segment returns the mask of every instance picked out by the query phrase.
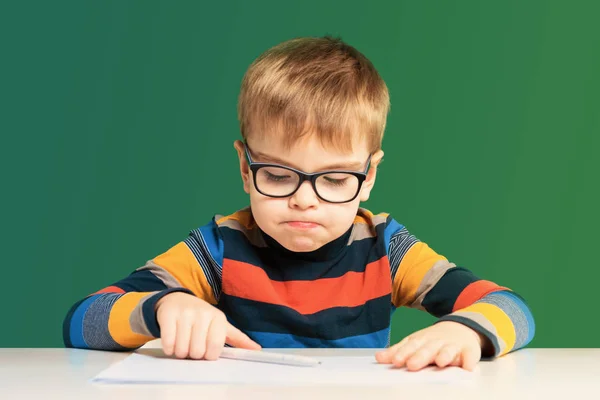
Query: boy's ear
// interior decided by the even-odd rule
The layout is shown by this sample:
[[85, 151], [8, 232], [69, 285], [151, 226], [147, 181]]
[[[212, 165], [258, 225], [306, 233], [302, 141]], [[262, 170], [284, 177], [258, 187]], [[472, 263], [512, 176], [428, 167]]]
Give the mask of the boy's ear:
[[359, 197], [361, 202], [367, 201], [369, 199], [370, 193], [375, 183], [377, 171], [377, 168], [381, 162], [383, 158], [384, 153], [382, 150], [378, 150], [372, 155], [371, 160], [371, 164], [365, 180], [363, 183]]
[[250, 172], [248, 164], [246, 158], [245, 154], [245, 150], [243, 142], [237, 139], [234, 143], [234, 147], [236, 150], [238, 155], [241, 175], [243, 182], [243, 187], [245, 192], [249, 194], [250, 192]]

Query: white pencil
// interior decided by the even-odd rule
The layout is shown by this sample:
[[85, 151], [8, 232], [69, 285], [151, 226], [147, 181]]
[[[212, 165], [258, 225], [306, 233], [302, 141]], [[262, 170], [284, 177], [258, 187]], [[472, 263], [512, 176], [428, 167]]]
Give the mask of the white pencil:
[[300, 366], [315, 366], [322, 363], [319, 361], [309, 357], [289, 354], [275, 353], [257, 350], [251, 350], [228, 347], [224, 347], [220, 357], [224, 358], [240, 360], [260, 362]]

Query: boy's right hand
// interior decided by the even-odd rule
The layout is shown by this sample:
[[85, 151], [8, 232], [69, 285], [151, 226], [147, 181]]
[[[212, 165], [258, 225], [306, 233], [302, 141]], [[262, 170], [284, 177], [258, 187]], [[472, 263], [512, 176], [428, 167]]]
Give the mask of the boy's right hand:
[[179, 292], [174, 292], [168, 294], [159, 300], [156, 305], [157, 321], [160, 327], [162, 347], [165, 354], [169, 356], [173, 354], [178, 358], [186, 358], [216, 360], [220, 355], [225, 343], [235, 347], [256, 350], [261, 349], [260, 345], [253, 341], [246, 335], [228, 322], [224, 313], [207, 302], [190, 294]]

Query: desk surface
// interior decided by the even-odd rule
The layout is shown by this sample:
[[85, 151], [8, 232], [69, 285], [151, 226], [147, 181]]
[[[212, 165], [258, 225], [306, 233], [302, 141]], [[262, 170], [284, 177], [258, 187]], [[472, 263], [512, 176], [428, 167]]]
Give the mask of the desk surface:
[[[58, 398], [63, 399], [73, 398], [90, 400], [179, 399], [203, 396], [212, 400], [226, 398], [241, 399], [284, 399], [309, 398], [313, 400], [324, 398], [402, 399], [417, 395], [419, 400], [431, 398], [490, 399], [544, 399], [581, 398], [600, 399], [600, 349], [523, 349], [490, 362], [480, 362], [474, 374], [474, 384], [469, 386], [446, 384], [413, 384], [379, 388], [326, 386], [298, 386], [294, 387], [227, 385], [113, 385], [91, 383], [90, 379], [110, 365], [127, 357], [130, 353], [122, 353], [59, 348], [53, 349], [0, 349], [0, 399]], [[324, 356], [337, 355], [373, 355], [375, 350], [359, 349], [322, 349], [282, 350], [300, 354]]]

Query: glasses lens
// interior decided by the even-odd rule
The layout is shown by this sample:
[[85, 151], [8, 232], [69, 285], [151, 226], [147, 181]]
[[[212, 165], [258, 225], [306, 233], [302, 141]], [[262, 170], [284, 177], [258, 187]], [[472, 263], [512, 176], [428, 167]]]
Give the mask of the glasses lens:
[[319, 176], [316, 181], [316, 188], [319, 195], [324, 199], [331, 202], [341, 202], [348, 201], [356, 195], [359, 187], [359, 180], [355, 175], [344, 173], [332, 173]]
[[[284, 168], [272, 167], [262, 167], [257, 171], [256, 178], [256, 185], [258, 190], [265, 195], [270, 196], [289, 196], [297, 189], [300, 178], [298, 174], [293, 171]], [[315, 183], [316, 189], [320, 197], [327, 201], [334, 202], [344, 202], [354, 198], [359, 188], [359, 179], [354, 175], [346, 173], [329, 173], [318, 177]]]
[[273, 167], [263, 167], [258, 170], [256, 177], [256, 181], [257, 189], [266, 195], [275, 196], [286, 196], [291, 194], [295, 190], [298, 185], [299, 177], [295, 172], [283, 168]]

